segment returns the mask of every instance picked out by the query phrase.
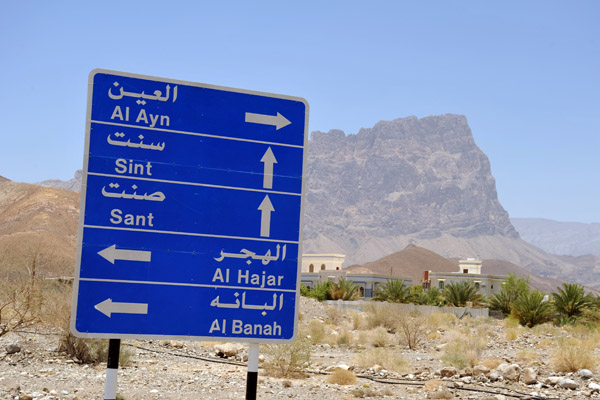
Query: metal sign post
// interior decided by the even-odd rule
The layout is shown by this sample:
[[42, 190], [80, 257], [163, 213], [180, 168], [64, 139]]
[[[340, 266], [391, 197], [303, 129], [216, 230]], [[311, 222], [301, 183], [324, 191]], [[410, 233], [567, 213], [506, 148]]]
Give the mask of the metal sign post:
[[247, 381], [246, 400], [256, 400], [258, 379], [258, 372], [259, 350], [259, 343], [250, 343], [248, 353], [248, 362]]
[[107, 364], [106, 377], [105, 387], [105, 391], [104, 400], [116, 400], [117, 384], [117, 376], [119, 360], [120, 346], [120, 339], [110, 339], [109, 343]]

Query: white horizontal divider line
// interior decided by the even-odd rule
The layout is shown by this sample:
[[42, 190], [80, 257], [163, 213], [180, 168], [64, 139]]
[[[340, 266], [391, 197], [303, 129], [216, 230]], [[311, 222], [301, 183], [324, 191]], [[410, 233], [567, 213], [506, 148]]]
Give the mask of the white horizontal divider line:
[[271, 238], [264, 238], [244, 237], [234, 236], [220, 235], [184, 232], [171, 231], [157, 230], [152, 230], [136, 228], [115, 227], [111, 226], [105, 226], [91, 225], [85, 224], [84, 228], [104, 229], [111, 230], [126, 231], [143, 232], [163, 234], [167, 234], [187, 236], [210, 237], [228, 239], [236, 239], [258, 241], [266, 242], [279, 243], [299, 244], [299, 241], [283, 240]]
[[161, 179], [148, 178], [135, 176], [131, 176], [90, 172], [88, 171], [87, 175], [91, 175], [115, 178], [129, 179], [146, 181], [166, 183], [182, 185], [195, 186], [215, 188], [232, 190], [236, 190], [253, 192], [272, 193], [277, 194], [297, 196], [302, 196], [298, 193], [275, 191], [262, 189], [244, 188], [235, 187], [218, 185], [206, 184], [191, 182], [176, 181]]
[[167, 132], [172, 133], [188, 135], [206, 137], [228, 140], [246, 142], [265, 144], [279, 146], [291, 147], [296, 148], [304, 148], [304, 145], [297, 145], [274, 142], [263, 141], [248, 139], [231, 137], [216, 135], [193, 132], [168, 129], [160, 128], [153, 128], [135, 125], [126, 124], [104, 121], [92, 120], [89, 122], [94, 123], [101, 124], [118, 126], [130, 128], [146, 129], [147, 130]]
[[268, 291], [277, 292], [285, 292], [294, 293], [297, 291], [293, 289], [263, 288], [257, 287], [233, 286], [202, 284], [181, 283], [175, 282], [167, 282], [145, 281], [114, 279], [88, 278], [83, 278], [79, 277], [79, 281], [103, 282], [112, 283], [123, 283], [142, 284], [155, 285], [174, 286], [197, 287], [201, 287], [225, 289], [246, 290]]

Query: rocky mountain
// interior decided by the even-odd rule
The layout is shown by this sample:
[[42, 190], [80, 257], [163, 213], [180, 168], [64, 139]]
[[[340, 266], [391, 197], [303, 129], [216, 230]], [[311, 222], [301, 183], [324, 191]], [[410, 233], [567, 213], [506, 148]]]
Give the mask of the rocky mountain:
[[69, 190], [73, 191], [80, 192], [81, 188], [83, 171], [81, 170], [77, 170], [74, 175], [75, 176], [71, 180], [65, 181], [60, 180], [56, 179], [47, 180], [40, 182], [36, 183], [36, 185], [44, 187], [49, 187]]
[[464, 116], [447, 114], [419, 119], [414, 117], [379, 122], [373, 127], [348, 135], [341, 131], [313, 132], [308, 151], [304, 252], [331, 252], [347, 254], [347, 264], [363, 264], [396, 252], [412, 244], [431, 250], [446, 258], [462, 258], [471, 257], [502, 260], [524, 267], [538, 275], [566, 279], [574, 275], [575, 266], [522, 240], [510, 221], [508, 214], [499, 202], [488, 158], [477, 146]]
[[48, 276], [72, 275], [74, 266], [77, 228], [79, 212], [79, 194], [71, 191], [52, 188], [46, 188], [30, 184], [13, 182], [4, 178], [0, 180], [0, 272], [21, 267], [30, 267], [35, 262], [39, 272]]
[[518, 231], [523, 239], [548, 252], [553, 254], [575, 256], [581, 256], [589, 254], [593, 254], [600, 255], [600, 223], [594, 223], [590, 224], [571, 222], [560, 222], [546, 219], [534, 218], [511, 218], [512, 223]]

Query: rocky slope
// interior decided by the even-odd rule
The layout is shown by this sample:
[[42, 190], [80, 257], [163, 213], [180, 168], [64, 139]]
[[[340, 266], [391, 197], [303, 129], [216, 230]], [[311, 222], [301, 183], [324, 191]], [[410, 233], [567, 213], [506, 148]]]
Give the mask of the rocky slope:
[[0, 181], [0, 271], [17, 267], [31, 267], [31, 263], [35, 261], [41, 272], [48, 275], [72, 275], [74, 265], [77, 228], [79, 212], [79, 194], [70, 191], [14, 182], [5, 179]]

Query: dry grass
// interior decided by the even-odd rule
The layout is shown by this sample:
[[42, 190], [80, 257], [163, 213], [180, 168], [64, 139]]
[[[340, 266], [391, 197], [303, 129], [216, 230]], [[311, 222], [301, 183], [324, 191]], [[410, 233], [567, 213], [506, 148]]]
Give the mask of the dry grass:
[[515, 318], [511, 317], [510, 317], [503, 319], [503, 324], [506, 329], [513, 328], [518, 328], [520, 325], [519, 320]]
[[390, 335], [384, 327], [380, 326], [370, 331], [369, 338], [369, 342], [371, 346], [376, 347], [381, 347], [379, 348], [386, 347], [390, 342]]
[[339, 346], [352, 346], [354, 343], [354, 335], [349, 331], [347, 329], [343, 328], [339, 333], [336, 340], [336, 344]]
[[444, 348], [444, 354], [441, 358], [445, 363], [459, 368], [472, 367], [477, 364], [478, 364], [486, 344], [482, 338], [472, 334], [469, 329], [463, 329], [451, 331], [448, 336], [448, 340], [446, 345]]
[[505, 331], [505, 336], [508, 341], [515, 341], [520, 335], [520, 331], [518, 327], [516, 328], [506, 328]]
[[380, 365], [385, 369], [394, 371], [398, 373], [404, 373], [410, 371], [410, 365], [401, 355], [389, 349], [381, 348], [377, 348], [362, 352], [356, 356], [352, 361], [361, 367], [371, 367], [374, 365]]
[[530, 351], [521, 351], [517, 353], [516, 353], [515, 357], [518, 362], [522, 364], [529, 365], [540, 365], [541, 356], [538, 353]]
[[397, 321], [397, 317], [400, 312], [400, 305], [385, 303], [374, 302], [366, 305], [365, 309], [367, 312], [367, 324], [369, 328], [383, 327], [391, 330], [395, 328]]
[[330, 376], [328, 377], [327, 382], [331, 384], [344, 385], [353, 385], [357, 383], [357, 378], [353, 372], [345, 369], [340, 368], [336, 368]]
[[440, 312], [436, 312], [431, 314], [426, 317], [428, 323], [431, 329], [442, 329], [446, 330], [452, 327], [456, 326], [457, 322], [459, 321], [457, 317], [453, 314]]
[[540, 324], [535, 326], [531, 328], [531, 332], [535, 335], [539, 337], [544, 336], [552, 336], [554, 337], [559, 336], [560, 329], [551, 323], [543, 323], [545, 324]]
[[318, 319], [313, 319], [307, 323], [307, 328], [308, 332], [307, 333], [310, 337], [311, 342], [314, 344], [320, 344], [324, 342], [327, 336], [327, 330], [326, 326], [324, 322]]
[[555, 370], [559, 372], [575, 372], [581, 369], [587, 369], [594, 370], [598, 364], [598, 360], [595, 356], [593, 351], [596, 345], [590, 340], [582, 340], [574, 338], [567, 339], [559, 339], [557, 346], [552, 352], [552, 364]]

